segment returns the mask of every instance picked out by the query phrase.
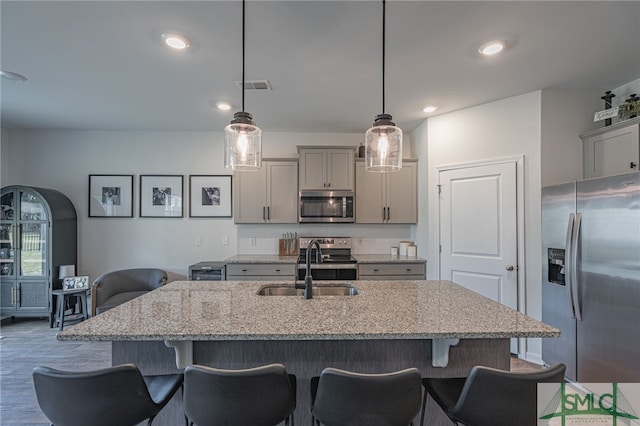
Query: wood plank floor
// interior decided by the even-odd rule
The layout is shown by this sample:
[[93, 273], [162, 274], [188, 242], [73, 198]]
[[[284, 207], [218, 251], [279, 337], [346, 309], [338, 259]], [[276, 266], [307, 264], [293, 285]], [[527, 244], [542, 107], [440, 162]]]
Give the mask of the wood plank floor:
[[56, 340], [57, 328], [49, 328], [48, 319], [6, 319], [0, 323], [0, 424], [4, 426], [21, 425], [46, 426], [50, 424], [38, 406], [33, 386], [31, 374], [34, 367], [44, 365], [65, 370], [88, 370], [102, 368], [111, 366], [111, 342], [63, 342]]
[[[4, 426], [48, 426], [49, 422], [39, 409], [33, 387], [31, 373], [34, 367], [42, 365], [65, 370], [89, 370], [109, 367], [111, 363], [111, 342], [63, 342], [56, 340], [57, 328], [51, 329], [46, 319], [5, 319], [0, 324], [0, 424]], [[541, 367], [534, 364], [513, 358], [510, 369], [522, 371]]]

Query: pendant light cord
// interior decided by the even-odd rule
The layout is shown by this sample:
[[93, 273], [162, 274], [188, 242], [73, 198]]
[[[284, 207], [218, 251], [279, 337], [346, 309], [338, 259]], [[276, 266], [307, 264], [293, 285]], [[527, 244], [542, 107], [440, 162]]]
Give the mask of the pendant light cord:
[[245, 0], [243, 0], [242, 3], [242, 111], [245, 112]]
[[382, 113], [385, 114], [385, 51], [386, 41], [385, 37], [386, 19], [386, 4], [385, 0], [382, 0], [383, 8], [383, 20], [382, 43]]

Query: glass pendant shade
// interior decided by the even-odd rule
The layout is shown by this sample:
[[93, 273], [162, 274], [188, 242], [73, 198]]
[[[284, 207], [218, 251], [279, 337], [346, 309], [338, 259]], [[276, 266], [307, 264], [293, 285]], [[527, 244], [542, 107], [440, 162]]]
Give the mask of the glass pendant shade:
[[376, 118], [373, 126], [366, 131], [365, 138], [365, 166], [367, 171], [374, 172], [388, 172], [399, 171], [402, 167], [402, 130], [391, 121], [391, 115], [385, 114], [380, 114]]
[[261, 142], [262, 131], [259, 127], [255, 126], [250, 113], [242, 112], [237, 112], [234, 116], [234, 120], [225, 129], [225, 155], [224, 160], [225, 168], [240, 171], [251, 171], [258, 170], [262, 167]]

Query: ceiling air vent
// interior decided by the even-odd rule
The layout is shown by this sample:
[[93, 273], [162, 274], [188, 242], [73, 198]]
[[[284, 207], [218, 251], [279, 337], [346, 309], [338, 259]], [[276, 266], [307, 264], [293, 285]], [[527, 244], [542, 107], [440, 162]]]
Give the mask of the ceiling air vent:
[[[252, 81], [245, 81], [244, 89], [247, 90], [271, 90], [271, 85], [269, 81], [267, 80], [256, 80]], [[236, 81], [237, 86], [241, 88], [242, 88], [242, 81]]]

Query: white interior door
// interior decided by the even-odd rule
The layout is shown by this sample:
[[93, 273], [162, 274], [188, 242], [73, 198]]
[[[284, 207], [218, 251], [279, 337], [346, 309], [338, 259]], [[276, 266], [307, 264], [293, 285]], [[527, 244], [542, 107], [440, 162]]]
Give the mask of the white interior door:
[[514, 309], [518, 309], [517, 234], [517, 195], [516, 162], [503, 163], [448, 170], [440, 172], [439, 181], [441, 190], [440, 195], [440, 277], [444, 280], [449, 280], [506, 305]]

